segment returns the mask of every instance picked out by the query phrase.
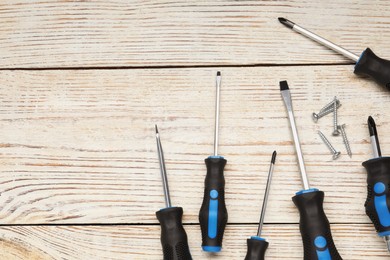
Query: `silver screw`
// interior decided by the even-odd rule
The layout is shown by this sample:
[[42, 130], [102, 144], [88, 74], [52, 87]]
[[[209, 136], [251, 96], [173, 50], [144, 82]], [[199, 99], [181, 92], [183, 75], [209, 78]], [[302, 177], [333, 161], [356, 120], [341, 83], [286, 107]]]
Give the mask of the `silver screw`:
[[[332, 108], [333, 110], [334, 100], [332, 100], [332, 101], [325, 105], [320, 111], [321, 112], [325, 110], [329, 110], [327, 109]], [[338, 106], [340, 103], [340, 101], [339, 100], [336, 101], [337, 103]]]
[[343, 125], [338, 126], [341, 132], [343, 139], [347, 152], [350, 158], [351, 156], [352, 158], [352, 154], [350, 146], [345, 130], [345, 124], [341, 124]]
[[335, 160], [339, 157], [341, 153], [335, 150], [335, 148], [333, 147], [329, 141], [321, 131], [318, 131], [318, 133], [321, 138], [328, 148], [329, 148], [333, 155], [333, 160]]
[[[334, 109], [333, 106], [329, 107], [328, 109], [320, 111], [317, 115], [317, 113], [312, 113], [312, 117], [314, 121], [315, 122], [319, 121], [317, 120], [333, 112]], [[341, 103], [338, 103], [337, 106], [337, 110], [340, 106], [341, 108]]]
[[337, 115], [337, 98], [335, 95], [334, 100], [333, 108], [334, 124], [334, 130], [332, 134], [333, 136], [337, 136], [341, 133], [340, 132], [338, 128]]

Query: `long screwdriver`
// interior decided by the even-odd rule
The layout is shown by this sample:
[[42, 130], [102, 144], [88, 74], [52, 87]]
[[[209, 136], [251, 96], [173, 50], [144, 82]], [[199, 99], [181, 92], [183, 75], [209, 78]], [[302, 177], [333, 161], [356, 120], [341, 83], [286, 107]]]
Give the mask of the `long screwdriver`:
[[389, 187], [390, 183], [390, 157], [382, 157], [379, 142], [376, 126], [374, 119], [370, 116], [368, 119], [368, 127], [370, 135], [371, 143], [373, 150], [374, 158], [366, 161], [362, 164], [365, 168], [367, 172], [367, 198], [365, 202], [365, 207], [366, 213], [370, 218], [374, 225], [377, 232], [380, 237], [383, 237], [386, 243], [388, 251], [390, 251], [390, 213], [389, 209], [390, 201], [390, 191]]
[[163, 185], [165, 200], [166, 207], [156, 212], [157, 219], [159, 220], [161, 227], [161, 241], [163, 252], [164, 260], [190, 260], [192, 259], [189, 248], [187, 235], [183, 227], [182, 222], [183, 211], [182, 207], [172, 207], [170, 197], [167, 177], [166, 172], [164, 156], [162, 147], [160, 139], [160, 135], [156, 124], [155, 126], [156, 136], [158, 156], [159, 160], [160, 168]]
[[261, 236], [267, 204], [271, 183], [274, 166], [277, 153], [274, 151], [272, 155], [268, 176], [264, 197], [263, 202], [258, 229], [257, 236], [253, 236], [249, 239], [247, 239], [247, 252], [245, 260], [265, 260], [265, 253], [268, 247], [269, 243], [263, 238]]
[[390, 91], [390, 61], [378, 57], [374, 53], [369, 47], [365, 49], [360, 56], [353, 53], [327, 40], [304, 28], [285, 18], [279, 17], [278, 19], [282, 24], [291, 29], [315, 41], [356, 62], [354, 70], [354, 74], [369, 76], [375, 80], [379, 84], [384, 86]]
[[303, 183], [304, 189], [296, 193], [292, 200], [297, 207], [300, 213], [300, 228], [304, 249], [304, 260], [322, 260], [326, 259], [331, 260], [338, 260], [342, 259], [335, 246], [331, 233], [330, 224], [323, 209], [324, 192], [314, 188], [310, 188], [306, 172], [303, 156], [300, 145], [297, 129], [295, 122], [291, 96], [287, 81], [280, 81], [280, 89], [283, 100], [287, 110], [293, 137]]
[[221, 73], [217, 71], [216, 82], [216, 94], [215, 117], [214, 146], [214, 154], [205, 159], [207, 170], [205, 181], [204, 195], [202, 205], [199, 214], [199, 219], [202, 235], [202, 249], [207, 252], [217, 252], [221, 251], [222, 245], [222, 240], [228, 217], [225, 201], [225, 193], [224, 189], [225, 187], [224, 168], [227, 162], [222, 156], [218, 155], [219, 127], [220, 88], [221, 84]]

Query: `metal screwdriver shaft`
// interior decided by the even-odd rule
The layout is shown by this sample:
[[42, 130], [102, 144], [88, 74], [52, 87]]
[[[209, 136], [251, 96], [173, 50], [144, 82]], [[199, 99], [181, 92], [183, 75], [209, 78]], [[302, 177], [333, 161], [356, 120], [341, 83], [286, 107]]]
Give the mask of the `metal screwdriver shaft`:
[[359, 56], [335, 44], [327, 40], [308, 30], [298, 25], [287, 19], [280, 17], [278, 19], [282, 24], [291, 29], [315, 41], [335, 51], [340, 54], [356, 62], [359, 60]]
[[183, 208], [179, 207], [172, 207], [171, 204], [168, 186], [167, 176], [165, 166], [163, 151], [160, 139], [160, 135], [158, 130], [157, 125], [155, 125], [157, 148], [160, 167], [161, 175], [163, 183], [164, 192], [165, 198], [166, 208], [163, 208], [156, 212], [156, 217], [160, 223], [161, 229], [161, 236], [160, 238], [163, 251], [163, 260], [191, 260], [192, 258], [189, 248], [187, 235], [184, 229], [182, 224]]
[[264, 196], [262, 209], [261, 212], [259, 224], [257, 234], [258, 237], [261, 237], [262, 230], [264, 221], [265, 215], [268, 199], [271, 183], [274, 166], [277, 153], [274, 151], [272, 155], [272, 157], [269, 169], [267, 182]]
[[168, 184], [166, 171], [165, 164], [164, 156], [160, 138], [157, 125], [155, 125], [156, 136], [157, 148], [161, 174], [163, 185], [164, 194], [166, 207], [168, 208], [171, 207], [171, 203]]
[[306, 172], [306, 170], [303, 156], [300, 144], [299, 138], [295, 121], [294, 117], [294, 113], [292, 105], [291, 94], [288, 85], [286, 81], [281, 81], [280, 84], [280, 88], [282, 97], [284, 102], [287, 109], [289, 119], [293, 136], [296, 151], [302, 180], [305, 191], [306, 190], [310, 189], [310, 187]]
[[257, 236], [253, 236], [247, 239], [247, 252], [245, 260], [264, 260], [266, 251], [269, 243], [263, 238], [261, 236], [267, 204], [271, 183], [274, 166], [277, 153], [274, 150], [272, 157], [268, 174], [267, 182], [264, 197], [263, 202], [258, 229]]
[[379, 57], [369, 48], [365, 49], [360, 56], [353, 53], [325, 39], [294, 23], [293, 22], [279, 16], [279, 21], [288, 28], [289, 28], [313, 40], [356, 62], [354, 69], [354, 73], [358, 75], [368, 76], [372, 78], [379, 84], [384, 86], [390, 91], [390, 61], [383, 59]]
[[214, 156], [218, 156], [218, 152], [219, 134], [219, 124], [220, 104], [220, 96], [221, 78], [221, 74], [218, 70], [216, 78], [216, 92], [215, 111], [215, 121], [214, 140]]

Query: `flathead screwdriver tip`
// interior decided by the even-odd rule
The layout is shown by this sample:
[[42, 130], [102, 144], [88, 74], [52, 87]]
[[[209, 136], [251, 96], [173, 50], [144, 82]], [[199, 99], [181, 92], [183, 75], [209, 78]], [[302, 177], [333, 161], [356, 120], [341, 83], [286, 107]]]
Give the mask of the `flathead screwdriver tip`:
[[280, 23], [281, 23], [287, 27], [291, 29], [293, 29], [293, 28], [295, 24], [291, 21], [285, 18], [281, 17], [278, 18], [278, 19]]
[[221, 72], [219, 70], [217, 73], [217, 76], [221, 76]]
[[289, 89], [287, 81], [280, 81], [280, 91], [289, 90]]
[[369, 132], [370, 136], [377, 136], [377, 133], [376, 124], [373, 118], [371, 117], [373, 116], [369, 116], [367, 121], [368, 123]]
[[275, 164], [276, 157], [277, 153], [275, 150], [272, 155], [271, 163], [274, 164]]

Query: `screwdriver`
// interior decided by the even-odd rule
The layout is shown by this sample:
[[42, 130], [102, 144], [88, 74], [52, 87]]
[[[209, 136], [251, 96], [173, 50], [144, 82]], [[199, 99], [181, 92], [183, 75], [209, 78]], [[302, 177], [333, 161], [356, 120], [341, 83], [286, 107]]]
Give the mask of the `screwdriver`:
[[287, 81], [280, 81], [280, 89], [283, 100], [287, 110], [294, 141], [295, 148], [297, 155], [300, 170], [304, 188], [303, 190], [297, 192], [295, 196], [292, 199], [294, 203], [297, 207], [300, 213], [300, 228], [304, 249], [304, 259], [307, 260], [326, 260], [325, 259], [338, 260], [342, 259], [337, 250], [331, 234], [330, 224], [323, 209], [324, 192], [314, 188], [310, 188], [306, 172], [303, 156], [300, 145], [297, 129], [295, 122], [291, 96]]
[[161, 241], [163, 252], [164, 260], [190, 260], [192, 259], [189, 248], [187, 235], [183, 227], [182, 222], [183, 211], [182, 207], [172, 207], [170, 197], [167, 177], [166, 172], [165, 163], [162, 146], [161, 144], [159, 131], [158, 130], [157, 125], [155, 125], [157, 148], [161, 174], [163, 185], [165, 200], [166, 207], [156, 212], [157, 219], [159, 220], [161, 227]]
[[272, 155], [268, 176], [263, 202], [258, 229], [257, 236], [253, 236], [249, 239], [247, 239], [247, 252], [245, 260], [265, 260], [265, 253], [268, 247], [269, 243], [265, 239], [261, 237], [262, 230], [268, 198], [271, 182], [275, 161], [277, 154], [275, 150]]
[[390, 252], [390, 213], [388, 205], [390, 205], [390, 193], [389, 189], [390, 181], [390, 157], [382, 157], [379, 142], [376, 126], [374, 119], [370, 116], [368, 119], [368, 126], [374, 158], [366, 161], [362, 164], [365, 168], [367, 172], [367, 198], [365, 202], [365, 207], [366, 213], [372, 221], [379, 236], [384, 238], [389, 252]]
[[354, 70], [354, 74], [368, 76], [372, 78], [379, 84], [384, 86], [390, 91], [390, 61], [381, 58], [375, 55], [373, 51], [369, 48], [365, 49], [360, 56], [357, 55], [327, 40], [300, 26], [285, 18], [279, 17], [278, 19], [282, 24], [291, 29], [319, 43], [352, 60], [356, 62]]
[[219, 120], [221, 73], [217, 71], [216, 82], [215, 123], [214, 140], [214, 155], [208, 157], [205, 160], [207, 171], [205, 181], [204, 195], [202, 205], [199, 214], [199, 219], [202, 235], [202, 249], [207, 252], [220, 252], [222, 247], [222, 240], [228, 217], [225, 201], [225, 194], [224, 189], [225, 185], [224, 170], [227, 160], [218, 154]]

